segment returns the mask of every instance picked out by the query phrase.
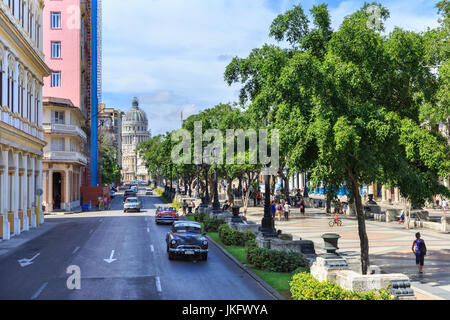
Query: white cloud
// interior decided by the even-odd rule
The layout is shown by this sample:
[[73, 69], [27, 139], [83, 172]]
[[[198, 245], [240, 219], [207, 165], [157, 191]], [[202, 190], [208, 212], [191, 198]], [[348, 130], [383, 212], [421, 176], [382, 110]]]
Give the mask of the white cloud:
[[[162, 133], [179, 127], [181, 109], [186, 116], [221, 103], [237, 101], [239, 85], [228, 86], [224, 80], [224, 69], [234, 56], [246, 57], [252, 49], [274, 41], [268, 37], [270, 24], [278, 14], [291, 8], [293, 4], [300, 3], [308, 15], [313, 4], [323, 3], [315, 0], [215, 0], [105, 0], [103, 4], [103, 86], [105, 102], [128, 111], [133, 96], [140, 96], [142, 108], [150, 113], [149, 121], [154, 133]], [[427, 25], [436, 26], [436, 9], [431, 13], [425, 0], [409, 1], [380, 1], [391, 10], [391, 17], [387, 24], [388, 29], [392, 29], [394, 24], [411, 30], [422, 29]], [[328, 1], [334, 29], [339, 26], [345, 16], [360, 8], [364, 0], [345, 0], [336, 5], [336, 1]], [[428, 9], [425, 13], [422, 9], [425, 5]]]

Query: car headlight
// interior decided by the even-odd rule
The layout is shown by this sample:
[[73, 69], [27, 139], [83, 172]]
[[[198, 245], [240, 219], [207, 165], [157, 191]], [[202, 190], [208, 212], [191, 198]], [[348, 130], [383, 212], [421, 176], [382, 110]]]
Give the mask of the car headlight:
[[174, 245], [178, 242], [176, 240], [172, 240], [171, 243], [173, 245]]
[[208, 244], [207, 240], [203, 240], [202, 243], [203, 246], [207, 246]]

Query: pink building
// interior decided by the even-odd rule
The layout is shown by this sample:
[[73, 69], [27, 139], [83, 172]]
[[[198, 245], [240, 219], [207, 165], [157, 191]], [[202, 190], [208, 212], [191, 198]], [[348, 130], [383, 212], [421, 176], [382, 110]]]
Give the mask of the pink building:
[[44, 203], [47, 212], [77, 210], [82, 203], [80, 190], [81, 186], [88, 185], [90, 180], [89, 143], [90, 130], [89, 126], [90, 108], [90, 83], [91, 79], [90, 56], [90, 0], [45, 0], [45, 4], [43, 16], [43, 51], [45, 55], [45, 61], [52, 71], [52, 75], [44, 80], [43, 96], [44, 106], [43, 124], [47, 145], [44, 149], [43, 171]]

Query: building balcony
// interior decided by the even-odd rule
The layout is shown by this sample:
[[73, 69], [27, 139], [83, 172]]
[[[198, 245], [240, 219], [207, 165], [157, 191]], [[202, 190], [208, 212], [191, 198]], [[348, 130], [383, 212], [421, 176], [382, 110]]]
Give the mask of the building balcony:
[[87, 165], [87, 157], [81, 153], [79, 152], [57, 151], [46, 151], [48, 152], [44, 152], [44, 161], [66, 162], [73, 163], [78, 163], [82, 165]]
[[0, 106], [0, 123], [2, 122], [33, 137], [43, 141], [44, 139], [44, 132], [43, 128], [39, 128], [36, 124], [31, 122], [27, 119], [22, 117], [17, 113], [12, 113], [7, 106]]
[[46, 134], [51, 134], [68, 135], [77, 136], [81, 137], [83, 141], [87, 142], [87, 136], [85, 132], [78, 126], [74, 125], [60, 124], [49, 124], [47, 123], [42, 125]]

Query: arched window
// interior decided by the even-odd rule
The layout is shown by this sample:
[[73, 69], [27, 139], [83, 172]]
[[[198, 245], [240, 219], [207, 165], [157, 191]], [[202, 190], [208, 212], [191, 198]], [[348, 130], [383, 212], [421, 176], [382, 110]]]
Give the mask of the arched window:
[[33, 84], [31, 75], [29, 74], [28, 73], [27, 84], [27, 111], [28, 119], [31, 123], [32, 121], [32, 91], [33, 89], [32, 84]]
[[8, 91], [8, 106], [10, 109], [12, 113], [16, 112], [14, 104], [14, 78], [15, 74], [14, 69], [14, 60], [11, 55], [8, 62]]
[[39, 87], [36, 81], [35, 82], [35, 109], [35, 116], [36, 124], [39, 128], [39, 102], [40, 104], [39, 97]]
[[3, 66], [4, 52], [2, 47], [0, 45], [0, 106], [2, 106], [4, 105], [3, 100], [3, 74], [4, 70]]
[[18, 111], [22, 118], [24, 117], [24, 72], [22, 67], [20, 65], [19, 67], [18, 92]]

